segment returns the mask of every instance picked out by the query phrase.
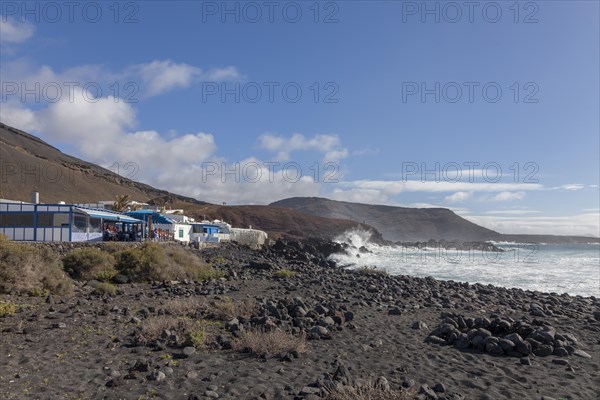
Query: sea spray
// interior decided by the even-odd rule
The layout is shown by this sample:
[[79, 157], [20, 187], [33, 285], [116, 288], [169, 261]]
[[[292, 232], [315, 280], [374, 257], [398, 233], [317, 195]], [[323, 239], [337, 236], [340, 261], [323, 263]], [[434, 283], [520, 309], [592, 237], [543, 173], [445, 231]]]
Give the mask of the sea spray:
[[[456, 249], [428, 248], [378, 245], [370, 241], [370, 232], [354, 228], [335, 238], [334, 241], [348, 246], [346, 254], [334, 254], [330, 258], [338, 264], [352, 268], [373, 267], [385, 270], [392, 275], [410, 275], [420, 277], [430, 276], [439, 279], [474, 283], [491, 284], [504, 287], [579, 295], [600, 297], [600, 277], [598, 273], [600, 262], [600, 250], [598, 245], [571, 244], [567, 245], [537, 245], [517, 243], [496, 243], [505, 252], [469, 251]], [[360, 252], [361, 248], [368, 250]]]
[[372, 232], [363, 229], [357, 228], [352, 229], [348, 230], [334, 238], [333, 241], [337, 243], [343, 244], [345, 243], [355, 248], [366, 247], [371, 244], [370, 241], [372, 236]]

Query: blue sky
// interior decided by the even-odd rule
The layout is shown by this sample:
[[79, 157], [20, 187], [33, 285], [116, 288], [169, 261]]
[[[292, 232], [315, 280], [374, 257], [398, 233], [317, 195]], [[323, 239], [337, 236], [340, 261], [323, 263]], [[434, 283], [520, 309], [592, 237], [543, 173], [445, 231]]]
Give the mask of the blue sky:
[[65, 151], [156, 186], [212, 202], [263, 204], [290, 196], [322, 196], [342, 200], [421, 207], [442, 206], [483, 225], [505, 232], [584, 234], [599, 235], [599, 36], [599, 3], [594, 1], [474, 2], [471, 10], [461, 2], [238, 2], [145, 1], [134, 2], [83, 2], [71, 11], [61, 2], [3, 2], [1, 10], [1, 121], [32, 132]]

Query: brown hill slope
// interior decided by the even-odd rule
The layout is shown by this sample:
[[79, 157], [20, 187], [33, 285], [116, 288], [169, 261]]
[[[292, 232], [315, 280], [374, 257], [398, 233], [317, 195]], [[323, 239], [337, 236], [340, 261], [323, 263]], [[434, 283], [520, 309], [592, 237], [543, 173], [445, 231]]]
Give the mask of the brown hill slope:
[[83, 203], [114, 199], [116, 195], [129, 194], [133, 200], [145, 202], [155, 198], [166, 199], [194, 204], [207, 204], [191, 198], [170, 193], [123, 177], [109, 170], [63, 153], [35, 136], [6, 125], [0, 122], [0, 197], [14, 200], [29, 201], [31, 191], [39, 191], [42, 202], [53, 202], [64, 201], [68, 203]]
[[269, 206], [252, 205], [236, 206], [205, 205], [201, 206], [188, 206], [185, 212], [198, 219], [220, 219], [226, 221], [236, 227], [246, 228], [250, 227], [267, 231], [271, 237], [289, 236], [300, 237], [308, 237], [331, 238], [353, 228], [358, 228], [373, 231], [373, 239], [381, 239], [381, 235], [373, 227], [365, 225], [346, 219], [327, 218], [309, 215], [295, 210]]

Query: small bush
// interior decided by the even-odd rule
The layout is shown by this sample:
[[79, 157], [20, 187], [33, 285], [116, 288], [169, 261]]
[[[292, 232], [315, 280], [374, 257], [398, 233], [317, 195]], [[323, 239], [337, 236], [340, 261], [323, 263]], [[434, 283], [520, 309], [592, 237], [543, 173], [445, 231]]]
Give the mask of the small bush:
[[10, 303], [0, 303], [0, 317], [3, 317], [7, 315], [11, 315], [15, 313], [16, 311], [16, 307], [14, 304]]
[[198, 349], [202, 347], [206, 344], [207, 336], [205, 329], [202, 327], [197, 327], [186, 332], [186, 340], [194, 347]]
[[60, 259], [56, 253], [45, 248], [39, 248], [26, 244], [18, 244], [3, 238], [0, 241], [0, 293], [9, 293], [13, 291], [21, 293], [50, 293], [58, 295], [70, 294], [73, 289], [73, 284], [64, 271]]
[[183, 338], [189, 332], [193, 329], [195, 324], [192, 320], [170, 316], [159, 316], [157, 317], [149, 318], [145, 320], [140, 328], [136, 331], [134, 336], [136, 341], [141, 344], [148, 344], [160, 338], [163, 331], [169, 331], [173, 334], [175, 334]]
[[41, 297], [46, 297], [50, 294], [48, 289], [41, 288], [35, 287], [37, 288], [34, 288], [29, 291], [29, 295], [33, 297], [38, 297], [43, 298]]
[[412, 400], [417, 399], [414, 390], [405, 391], [397, 390], [393, 390], [383, 387], [373, 380], [370, 380], [361, 385], [357, 384], [353, 384], [352, 386], [339, 386], [334, 388], [325, 398], [325, 400]]
[[134, 281], [162, 280], [190, 279], [201, 281], [219, 278], [225, 275], [220, 271], [216, 270], [209, 265], [205, 263], [197, 256], [188, 250], [180, 246], [168, 246], [164, 247], [157, 243], [148, 242], [143, 244], [140, 248], [122, 250], [114, 254], [117, 260], [116, 267], [119, 272], [124, 274]]
[[102, 283], [97, 284], [94, 289], [95, 292], [100, 295], [107, 295], [112, 296], [116, 295], [117, 291], [117, 290], [116, 286], [110, 283], [106, 282], [102, 282]]
[[239, 301], [235, 301], [231, 298], [226, 296], [223, 301], [211, 303], [209, 309], [217, 319], [224, 321], [228, 321], [234, 318], [242, 317], [243, 318], [248, 319], [252, 317], [256, 309], [256, 302], [251, 299], [247, 299]]
[[285, 278], [285, 279], [294, 277], [295, 275], [296, 277], [296, 272], [293, 271], [285, 268], [278, 270], [274, 273], [274, 276], [281, 278]]
[[198, 299], [199, 298], [193, 298], [179, 299], [175, 299], [167, 301], [164, 307], [168, 314], [173, 316], [184, 317], [194, 317], [199, 309], [204, 308], [204, 302]]
[[245, 333], [238, 339], [234, 341], [233, 348], [238, 351], [252, 354], [260, 357], [278, 355], [284, 353], [292, 352], [303, 353], [307, 351], [306, 339], [305, 335], [295, 336], [277, 329], [272, 331], [265, 331], [259, 330], [249, 331]]
[[[191, 346], [198, 348], [209, 347], [215, 338], [218, 327], [205, 320], [193, 320], [188, 318], [184, 318], [171, 316], [159, 316], [146, 319], [134, 334], [134, 340], [137, 344], [148, 345], [160, 339], [169, 343], [169, 345], [184, 346]], [[178, 338], [176, 343], [172, 341], [170, 335], [174, 335]], [[165, 331], [169, 333], [169, 336], [164, 335]]]
[[63, 264], [66, 271], [74, 278], [88, 280], [95, 279], [103, 281], [107, 281], [113, 278], [117, 273], [115, 267], [115, 258], [109, 253], [96, 248], [84, 248], [74, 250], [67, 255], [63, 260]]

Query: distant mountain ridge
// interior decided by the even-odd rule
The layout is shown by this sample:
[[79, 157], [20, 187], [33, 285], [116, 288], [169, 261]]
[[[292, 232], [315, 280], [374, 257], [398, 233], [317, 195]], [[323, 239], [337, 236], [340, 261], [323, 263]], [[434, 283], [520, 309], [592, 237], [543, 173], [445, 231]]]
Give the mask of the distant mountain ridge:
[[600, 242], [598, 238], [575, 236], [531, 235], [506, 235], [478, 225], [459, 216], [450, 210], [443, 208], [410, 208], [345, 202], [315, 197], [295, 197], [278, 201], [270, 204], [271, 206], [287, 208], [322, 217], [348, 219], [367, 224], [374, 227], [382, 234], [384, 239], [396, 242], [401, 241], [453, 240], [462, 241], [506, 241], [543, 243], [577, 243]]

